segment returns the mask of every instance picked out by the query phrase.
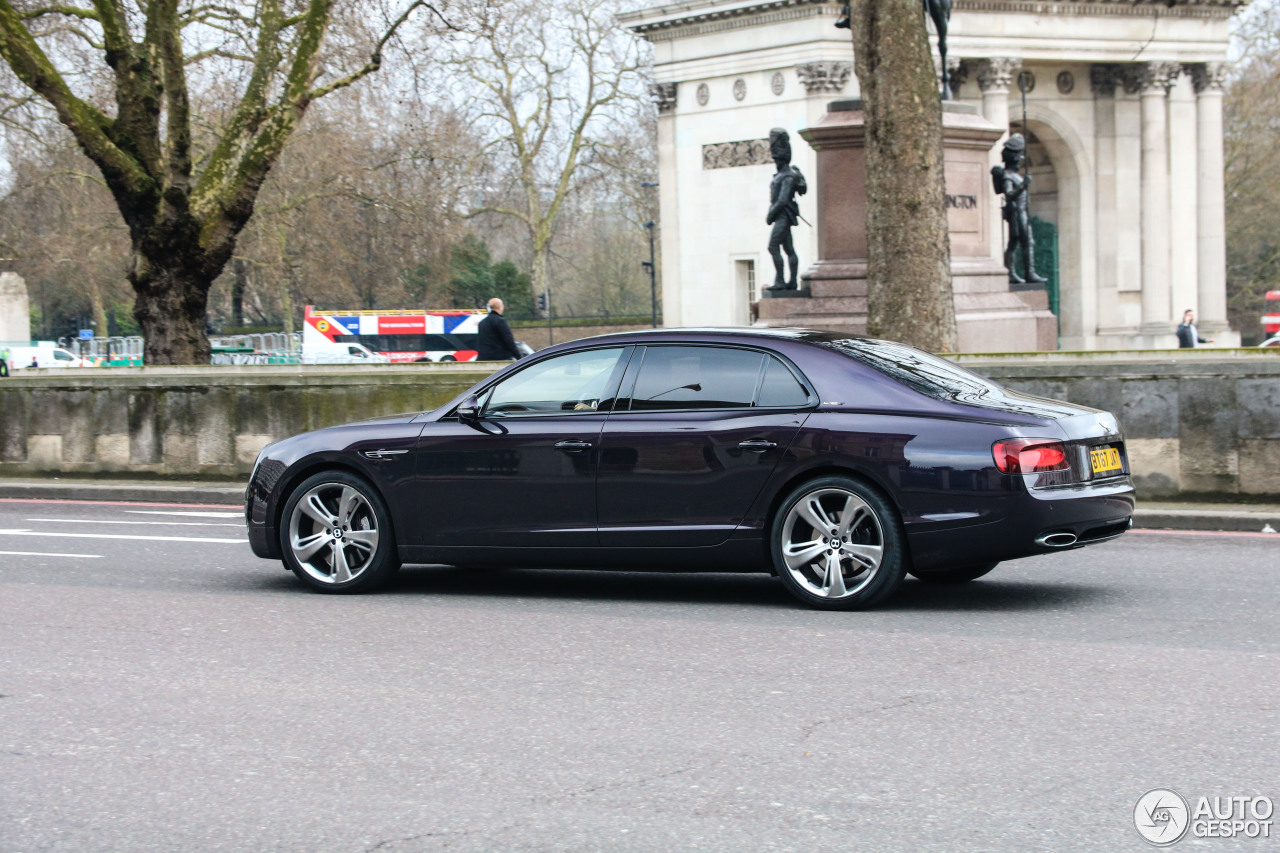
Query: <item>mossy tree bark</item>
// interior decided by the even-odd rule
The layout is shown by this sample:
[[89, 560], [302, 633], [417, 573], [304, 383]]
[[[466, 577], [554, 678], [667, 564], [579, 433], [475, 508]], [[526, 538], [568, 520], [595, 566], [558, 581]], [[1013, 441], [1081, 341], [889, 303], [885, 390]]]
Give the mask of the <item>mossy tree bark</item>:
[[856, 75], [860, 86], [866, 124], [868, 271], [868, 335], [907, 343], [935, 352], [954, 352], [957, 339], [950, 271], [949, 235], [946, 221], [940, 90], [928, 39], [923, 4], [918, 0], [852, 0], [851, 15]]
[[[378, 43], [367, 64], [345, 75], [321, 81], [320, 56], [337, 0], [309, 0], [303, 5], [277, 0], [260, 0], [254, 20], [245, 18], [233, 8], [168, 0], [139, 0], [140, 18], [126, 11], [124, 0], [93, 0], [89, 7], [55, 4], [39, 7], [0, 0], [0, 54], [19, 79], [48, 103], [88, 157], [98, 166], [129, 230], [133, 255], [128, 277], [136, 293], [135, 316], [146, 340], [145, 359], [151, 365], [209, 363], [209, 345], [205, 330], [208, 290], [232, 255], [237, 237], [252, 215], [257, 194], [293, 131], [314, 101], [377, 70], [385, 43], [416, 8], [435, 8], [419, 0], [408, 2]], [[253, 55], [231, 57], [252, 67], [244, 90], [199, 170], [192, 156], [192, 120], [186, 76], [186, 65], [203, 57], [186, 55], [182, 39], [185, 27], [224, 27], [228, 16], [257, 30]], [[113, 83], [116, 110], [113, 116], [74, 94], [64, 75], [41, 45], [45, 37], [64, 37], [70, 31], [101, 50]]]

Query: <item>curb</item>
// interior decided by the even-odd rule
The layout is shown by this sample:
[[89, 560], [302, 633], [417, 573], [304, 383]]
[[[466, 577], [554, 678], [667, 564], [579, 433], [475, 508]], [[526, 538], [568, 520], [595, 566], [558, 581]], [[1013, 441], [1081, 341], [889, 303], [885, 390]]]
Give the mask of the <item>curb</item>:
[[1241, 508], [1225, 510], [1194, 509], [1178, 510], [1164, 508], [1147, 510], [1138, 508], [1133, 517], [1133, 528], [1138, 529], [1164, 529], [1249, 532], [1260, 533], [1269, 525], [1274, 532], [1280, 530], [1280, 513]]
[[168, 483], [118, 481], [108, 482], [60, 481], [34, 482], [6, 482], [0, 479], [0, 498], [59, 500], [144, 502], [229, 505], [239, 507], [244, 505], [245, 486], [241, 484], [184, 482]]
[[[0, 498], [207, 504], [243, 507], [245, 485], [237, 483], [226, 483], [130, 481], [5, 481], [0, 478]], [[1225, 509], [1174, 509], [1167, 507], [1144, 509], [1140, 505], [1133, 517], [1133, 528], [1153, 530], [1164, 529], [1209, 531], [1262, 532], [1267, 525], [1280, 532], [1280, 508], [1239, 506]]]

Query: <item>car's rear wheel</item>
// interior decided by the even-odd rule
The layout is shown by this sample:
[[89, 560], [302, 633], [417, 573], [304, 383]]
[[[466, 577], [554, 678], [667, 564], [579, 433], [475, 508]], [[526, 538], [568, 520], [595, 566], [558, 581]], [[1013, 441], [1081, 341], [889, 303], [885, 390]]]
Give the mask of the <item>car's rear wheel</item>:
[[370, 591], [385, 583], [400, 567], [388, 510], [378, 493], [364, 479], [345, 471], [321, 472], [305, 480], [293, 491], [284, 508], [281, 541], [284, 563], [297, 577], [314, 590], [327, 593], [356, 593]]
[[816, 479], [800, 485], [785, 498], [771, 525], [771, 548], [777, 573], [787, 590], [801, 602], [818, 609], [841, 610], [865, 609], [886, 600], [901, 585], [905, 572], [903, 532], [896, 511], [875, 489], [855, 479], [835, 476]]
[[998, 562], [986, 563], [921, 571], [912, 569], [909, 573], [914, 577], [927, 583], [944, 585], [964, 583], [975, 580], [987, 574], [997, 566]]

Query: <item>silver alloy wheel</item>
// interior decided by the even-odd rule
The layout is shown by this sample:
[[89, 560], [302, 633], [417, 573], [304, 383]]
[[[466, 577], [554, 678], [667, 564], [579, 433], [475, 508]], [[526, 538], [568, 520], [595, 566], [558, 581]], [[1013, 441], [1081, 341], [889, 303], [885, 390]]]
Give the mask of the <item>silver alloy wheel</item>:
[[345, 584], [358, 577], [368, 568], [377, 552], [379, 540], [376, 514], [367, 497], [351, 485], [336, 483], [321, 483], [310, 489], [297, 501], [289, 521], [289, 545], [296, 562], [309, 576], [324, 584]]
[[781, 554], [791, 578], [807, 592], [822, 598], [843, 599], [857, 594], [875, 578], [884, 558], [884, 535], [879, 518], [872, 507], [858, 495], [841, 488], [823, 487], [806, 494], [793, 504], [782, 527]]

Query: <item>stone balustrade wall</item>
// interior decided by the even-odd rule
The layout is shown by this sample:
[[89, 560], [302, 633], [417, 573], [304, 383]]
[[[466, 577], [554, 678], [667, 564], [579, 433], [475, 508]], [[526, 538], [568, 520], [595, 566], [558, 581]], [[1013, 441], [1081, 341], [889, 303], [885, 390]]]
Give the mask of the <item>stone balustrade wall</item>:
[[[489, 365], [432, 365], [146, 368], [44, 372], [0, 380], [0, 476], [55, 474], [233, 478], [246, 476], [259, 449], [274, 439], [325, 426], [380, 415], [432, 409], [453, 399], [489, 373]], [[1133, 473], [1141, 495], [1152, 499], [1199, 496], [1269, 498], [1280, 497], [1280, 353], [1255, 356], [1241, 350], [1181, 354], [1040, 354], [987, 358], [959, 357], [961, 363], [1014, 388], [1115, 412], [1124, 428]]]

